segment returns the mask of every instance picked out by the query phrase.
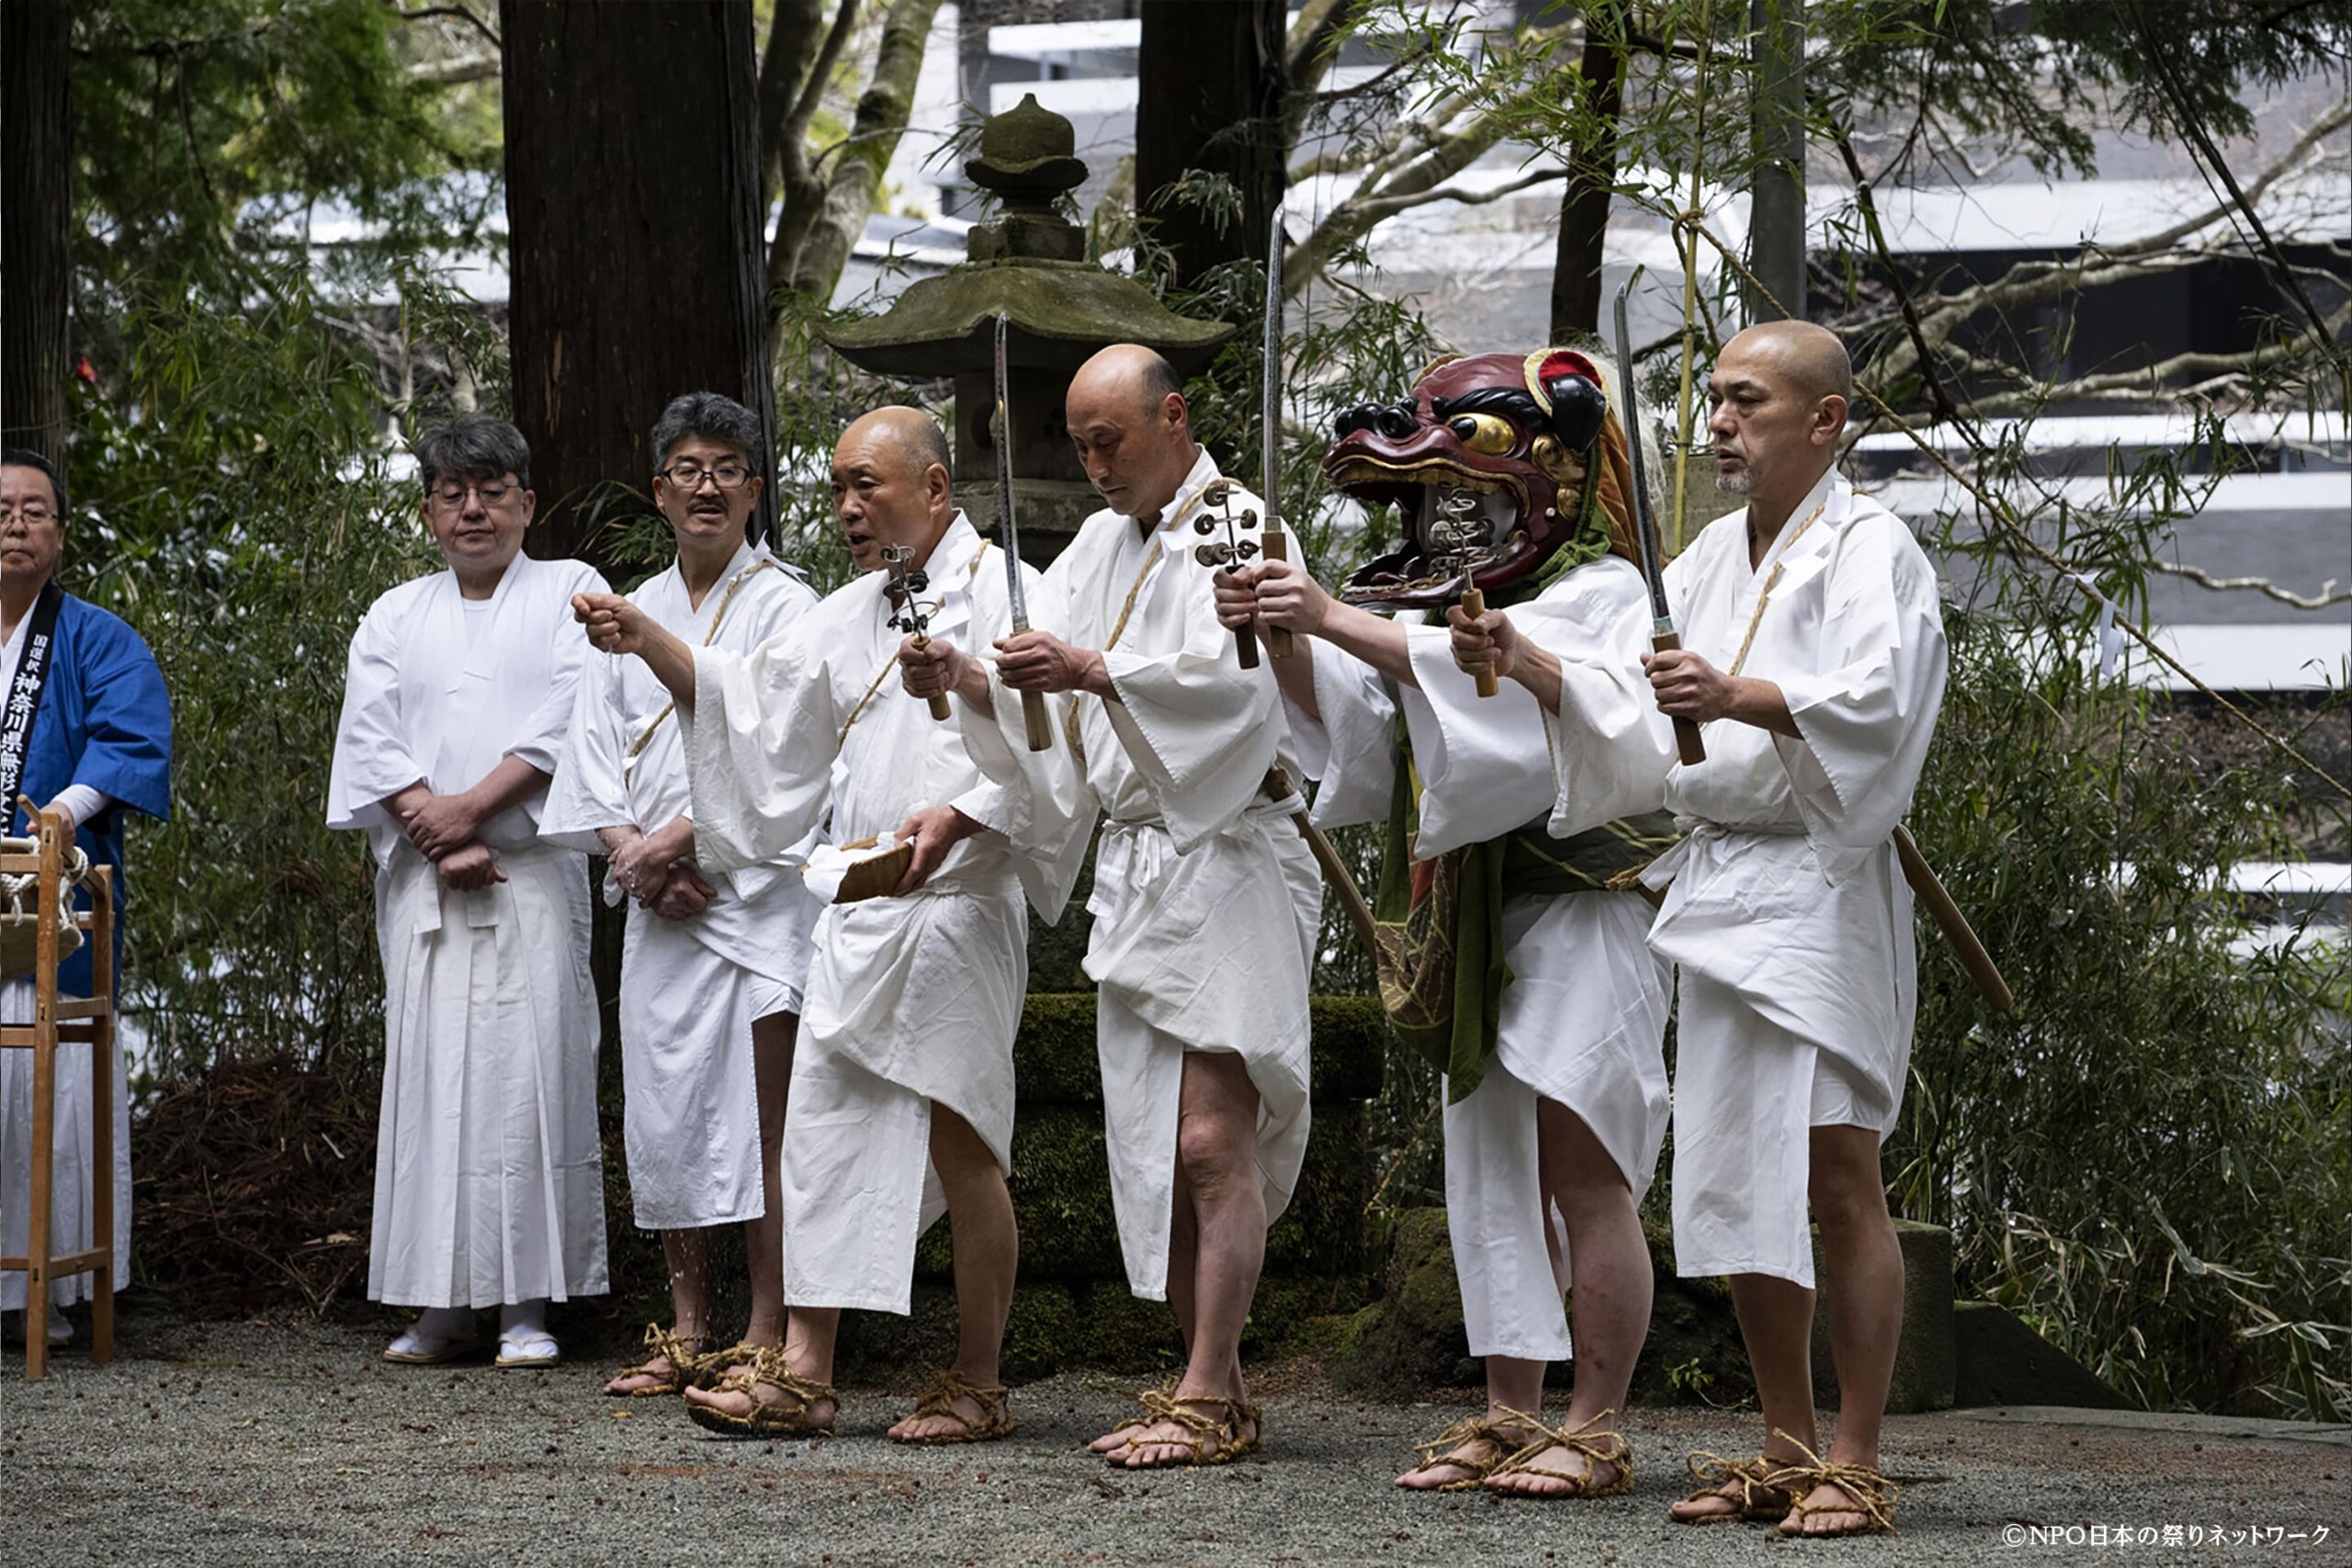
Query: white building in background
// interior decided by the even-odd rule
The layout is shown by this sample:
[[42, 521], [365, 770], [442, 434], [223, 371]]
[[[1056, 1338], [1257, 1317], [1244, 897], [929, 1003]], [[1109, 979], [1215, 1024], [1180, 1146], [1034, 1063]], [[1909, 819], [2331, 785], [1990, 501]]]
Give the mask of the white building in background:
[[[2098, 132], [2097, 180], [2048, 180], [2015, 162], [1956, 186], [1883, 188], [1877, 197], [1891, 251], [1978, 277], [1996, 276], [2015, 261], [2122, 244], [2211, 208], [2214, 196], [2178, 148]], [[2259, 470], [2221, 479], [2199, 515], [2174, 534], [2177, 561], [2217, 578], [2261, 578], [2305, 596], [2352, 582], [2352, 453], [2341, 415], [2241, 422], [2233, 431]], [[1368, 246], [1377, 291], [1414, 298], [1439, 335], [1467, 351], [1521, 345], [1546, 330], [1559, 187], [1549, 183], [1482, 205], [1436, 204], [1402, 212], [1374, 230]], [[972, 112], [1009, 109], [1026, 93], [1071, 119], [1092, 172], [1080, 204], [1097, 199], [1119, 158], [1132, 154], [1141, 28], [1131, 1], [1109, 0], [1095, 18], [966, 28], [959, 66]], [[2248, 589], [2217, 590], [2165, 576], [2154, 583], [2151, 617], [2176, 655], [2210, 685], [2236, 690], [2307, 690], [2352, 682], [2352, 602], [2303, 610]], [[2242, 308], [2264, 277], [2254, 262], [2214, 262], [2109, 287], [2086, 296], [2063, 332], [2056, 315], [2024, 325], [2041, 333], [2041, 372], [2055, 376], [2188, 351], [2226, 352], [2253, 343]], [[2343, 135], [2257, 199], [2264, 223], [2295, 260], [2333, 267], [2341, 286], [2312, 280], [2322, 311], [2333, 310], [2352, 286], [2345, 263], [2325, 247], [2352, 244], [2352, 136]], [[2103, 407], [2061, 412], [2039, 419], [2029, 442], [2038, 474], [2100, 497], [2111, 449], [2179, 444], [2190, 426], [2183, 416], [2122, 420]], [[1680, 324], [1680, 260], [1664, 222], [1620, 202], [1603, 248], [1604, 288], [1644, 268], [1633, 311], [1635, 340], [1648, 343]], [[1857, 471], [1905, 515], [1921, 518], [1962, 502], [1905, 436], [1869, 436], [1857, 453]], [[2316, 77], [2270, 95], [2258, 108], [2253, 145], [2230, 149], [2241, 173], [2274, 158], [2341, 97], [2333, 83]], [[1816, 156], [1807, 204], [1816, 254], [1836, 250], [1852, 194], [1834, 156]], [[1291, 230], [1300, 235], [1353, 188], [1353, 176], [1329, 176], [1292, 189]], [[1532, 150], [1504, 145], [1449, 184], [1486, 191], [1523, 176]], [[1746, 195], [1715, 188], [1704, 194], [1713, 229], [1735, 246], [1746, 241]], [[1380, 69], [1380, 62], [1343, 54], [1331, 85], [1344, 87]], [[2136, 679], [2177, 684], [2169, 671], [2145, 658], [2127, 665]], [[1080, 9], [983, 0], [975, 12]], [[953, 175], [939, 186], [949, 212], [959, 198]], [[1632, 184], [1657, 182], [1638, 167], [1620, 172]], [[1485, 9], [1506, 17], [1510, 0], [1493, 0]]]

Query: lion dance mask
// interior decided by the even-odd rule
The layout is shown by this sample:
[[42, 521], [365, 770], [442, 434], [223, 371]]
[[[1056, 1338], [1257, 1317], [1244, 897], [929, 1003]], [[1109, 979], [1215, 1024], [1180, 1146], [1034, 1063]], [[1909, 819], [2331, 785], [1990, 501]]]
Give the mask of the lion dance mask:
[[1623, 427], [1610, 407], [1601, 368], [1585, 354], [1553, 348], [1523, 356], [1500, 353], [1440, 359], [1393, 405], [1363, 405], [1341, 413], [1321, 469], [1336, 490], [1369, 506], [1395, 506], [1402, 522], [1403, 543], [1359, 570], [1339, 592], [1345, 603], [1376, 608], [1436, 608], [1451, 603], [1467, 587], [1510, 601], [1537, 588], [1558, 570], [1612, 552], [1638, 560], [1632, 532], [1631, 481]]

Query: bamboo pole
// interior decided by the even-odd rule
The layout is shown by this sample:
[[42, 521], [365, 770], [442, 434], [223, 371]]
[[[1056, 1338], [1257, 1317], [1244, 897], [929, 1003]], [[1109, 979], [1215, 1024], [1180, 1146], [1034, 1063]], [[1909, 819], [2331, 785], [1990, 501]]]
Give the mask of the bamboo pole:
[[1698, 310], [1696, 268], [1698, 254], [1697, 227], [1702, 219], [1702, 191], [1709, 42], [1712, 37], [1712, 0], [1702, 0], [1695, 45], [1694, 81], [1694, 111], [1690, 196], [1677, 236], [1682, 259], [1684, 291], [1670, 554], [1679, 555], [1683, 546], [1688, 468], [1693, 431], [1692, 370], [1694, 323]]

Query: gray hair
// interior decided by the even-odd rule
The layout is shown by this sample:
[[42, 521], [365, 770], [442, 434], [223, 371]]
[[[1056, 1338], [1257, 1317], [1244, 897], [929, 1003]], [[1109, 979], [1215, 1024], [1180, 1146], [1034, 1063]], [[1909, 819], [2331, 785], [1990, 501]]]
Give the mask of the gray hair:
[[44, 474], [48, 479], [53, 494], [58, 523], [62, 526], [68, 515], [66, 487], [59, 466], [41, 454], [27, 448], [9, 446], [0, 450], [0, 467], [20, 466], [32, 468]]
[[464, 415], [432, 429], [414, 442], [413, 450], [420, 468], [423, 486], [431, 491], [445, 479], [458, 481], [496, 479], [511, 472], [525, 490], [530, 488], [528, 446], [519, 430], [510, 423], [477, 413]]
[[650, 442], [657, 474], [666, 468], [673, 447], [689, 437], [699, 437], [730, 446], [741, 453], [755, 477], [764, 477], [767, 468], [765, 443], [759, 422], [751, 411], [736, 400], [716, 392], [697, 391], [681, 395], [669, 403], [651, 430]]

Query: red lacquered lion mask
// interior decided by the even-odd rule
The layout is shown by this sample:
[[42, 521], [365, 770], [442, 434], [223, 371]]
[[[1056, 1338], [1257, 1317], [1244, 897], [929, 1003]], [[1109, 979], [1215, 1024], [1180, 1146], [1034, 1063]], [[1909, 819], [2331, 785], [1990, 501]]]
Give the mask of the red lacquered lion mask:
[[1583, 354], [1555, 349], [1527, 355], [1495, 354], [1440, 360], [1421, 376], [1406, 400], [1391, 405], [1366, 404], [1341, 413], [1321, 469], [1335, 490], [1370, 506], [1396, 506], [1403, 526], [1403, 544], [1360, 569], [1340, 591], [1343, 602], [1374, 607], [1431, 608], [1451, 603], [1466, 585], [1489, 592], [1533, 573], [1577, 533], [1589, 486], [1598, 483], [1612, 541], [1625, 540], [1622, 501], [1631, 488], [1611, 470], [1625, 468], [1623, 431], [1611, 414], [1599, 367]]

